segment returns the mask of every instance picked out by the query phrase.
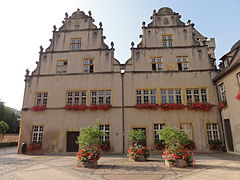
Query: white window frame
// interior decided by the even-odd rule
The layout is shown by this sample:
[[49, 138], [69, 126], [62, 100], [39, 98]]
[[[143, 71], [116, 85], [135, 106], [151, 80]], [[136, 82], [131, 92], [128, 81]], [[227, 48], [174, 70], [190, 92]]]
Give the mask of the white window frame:
[[66, 104], [69, 105], [75, 105], [86, 104], [87, 100], [87, 91], [68, 91], [66, 95], [67, 100]]
[[163, 129], [165, 126], [165, 124], [163, 123], [158, 123], [160, 124], [156, 123], [154, 125], [153, 123], [154, 135], [154, 141], [155, 143], [160, 140], [161, 140], [160, 136], [158, 135], [158, 131]]
[[[155, 71], [163, 71], [163, 61], [162, 57], [152, 57], [151, 60], [151, 67], [152, 69], [150, 70]], [[155, 65], [155, 70], [154, 68]]]
[[193, 132], [192, 123], [180, 123], [180, 131], [186, 133], [191, 140], [193, 137]]
[[224, 83], [222, 83], [218, 86], [220, 99], [222, 101], [226, 101], [226, 93]]
[[48, 94], [47, 92], [36, 92], [36, 98], [35, 105], [38, 106], [47, 106], [47, 102]]
[[81, 50], [82, 43], [82, 39], [80, 38], [72, 38], [71, 40], [70, 47], [71, 45], [71, 50], [76, 51]]
[[186, 91], [187, 104], [196, 103], [208, 103], [208, 97], [207, 88], [187, 88]]
[[162, 35], [162, 39], [163, 47], [172, 47], [173, 45], [173, 35]]
[[207, 126], [207, 133], [208, 141], [220, 140], [220, 136], [219, 125], [218, 123], [208, 123]]
[[[189, 60], [188, 62], [188, 56], [177, 56], [177, 60], [178, 68], [179, 71], [188, 71], [189, 69], [189, 65], [188, 64]], [[179, 64], [181, 67], [181, 69], [179, 69]]]
[[108, 124], [100, 124], [99, 126], [99, 130], [104, 132], [105, 134], [105, 135], [100, 137], [100, 140], [104, 142], [107, 141], [111, 140], [110, 139], [110, 125]]
[[156, 104], [157, 102], [157, 90], [155, 89], [137, 89], [136, 92], [136, 104], [143, 104], [147, 103], [152, 104]]
[[161, 99], [161, 103], [164, 104], [182, 104], [182, 89], [160, 89]]
[[57, 70], [56, 68], [57, 74], [62, 74], [67, 73], [67, 69], [68, 61], [66, 60], [57, 60]]
[[86, 73], [93, 73], [94, 71], [94, 59], [84, 59], [83, 62], [83, 72]]
[[91, 92], [90, 90], [91, 98], [91, 104], [97, 104], [95, 105], [106, 104], [111, 104], [111, 90], [92, 90]]
[[32, 127], [32, 143], [37, 143], [41, 144], [42, 143], [43, 135], [43, 126], [39, 126], [35, 125]]

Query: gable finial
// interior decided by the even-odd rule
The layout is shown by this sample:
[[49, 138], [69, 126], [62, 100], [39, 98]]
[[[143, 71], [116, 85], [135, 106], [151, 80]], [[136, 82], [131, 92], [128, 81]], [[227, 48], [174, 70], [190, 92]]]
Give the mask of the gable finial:
[[99, 23], [100, 28], [102, 28], [103, 24], [102, 26], [102, 22]]
[[111, 42], [111, 48], [115, 47], [114, 46], [114, 42]]
[[66, 11], [65, 15], [65, 19], [69, 18], [68, 17], [68, 13]]

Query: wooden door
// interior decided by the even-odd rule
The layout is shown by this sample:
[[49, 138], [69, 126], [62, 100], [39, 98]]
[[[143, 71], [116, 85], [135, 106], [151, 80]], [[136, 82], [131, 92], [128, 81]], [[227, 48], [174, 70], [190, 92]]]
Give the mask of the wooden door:
[[74, 131], [76, 132], [67, 132], [67, 152], [78, 152], [79, 146], [80, 145], [76, 144], [77, 138], [79, 135], [79, 131]]
[[227, 146], [229, 151], [234, 151], [233, 141], [232, 137], [232, 133], [231, 128], [230, 121], [229, 119], [225, 119], [224, 122], [225, 131], [226, 141]]

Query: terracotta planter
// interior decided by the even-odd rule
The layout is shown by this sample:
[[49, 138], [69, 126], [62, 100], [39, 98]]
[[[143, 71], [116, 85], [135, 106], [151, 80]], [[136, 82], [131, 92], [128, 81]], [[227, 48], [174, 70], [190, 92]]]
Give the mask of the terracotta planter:
[[77, 160], [77, 167], [92, 168], [93, 169], [97, 168], [97, 160], [94, 160], [86, 162], [82, 162], [79, 160]]
[[143, 155], [138, 156], [136, 159], [129, 158], [130, 161], [143, 162], [147, 161], [146, 160], [145, 156]]
[[165, 165], [168, 167], [174, 167], [174, 165], [171, 161], [165, 160]]

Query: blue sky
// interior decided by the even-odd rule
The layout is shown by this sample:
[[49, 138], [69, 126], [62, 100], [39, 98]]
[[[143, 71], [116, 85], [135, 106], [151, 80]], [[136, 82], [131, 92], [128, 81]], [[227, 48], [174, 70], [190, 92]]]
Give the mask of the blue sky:
[[104, 35], [108, 38], [104, 41], [109, 45], [112, 40], [115, 45], [115, 57], [123, 64], [130, 56], [130, 44], [133, 40], [137, 44], [140, 40], [142, 21], [149, 23], [152, 12], [166, 6], [171, 8], [182, 16], [182, 21], [186, 23], [189, 18], [195, 24], [195, 28], [206, 37], [215, 38], [217, 47], [215, 51], [217, 59], [229, 51], [231, 47], [236, 41], [240, 39], [240, 0], [168, 0], [87, 0], [20, 0], [4, 0], [0, 2], [1, 29], [0, 30], [1, 68], [0, 75], [1, 86], [0, 91], [0, 98], [7, 105], [21, 110], [24, 88], [24, 79], [25, 69], [29, 68], [30, 72], [34, 70], [36, 66], [35, 62], [38, 61], [39, 46], [42, 45], [45, 49], [49, 44], [49, 40], [52, 36], [53, 25], [60, 27], [66, 11], [70, 15], [79, 8], [87, 13], [90, 9], [95, 20], [95, 24], [103, 23]]

